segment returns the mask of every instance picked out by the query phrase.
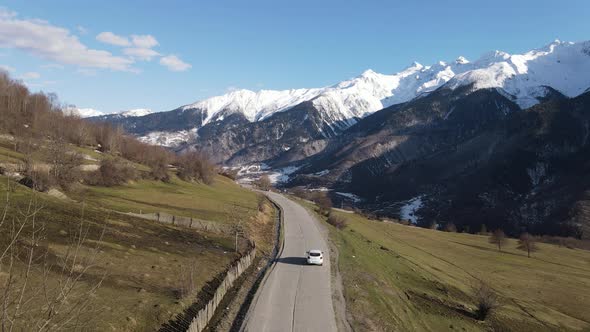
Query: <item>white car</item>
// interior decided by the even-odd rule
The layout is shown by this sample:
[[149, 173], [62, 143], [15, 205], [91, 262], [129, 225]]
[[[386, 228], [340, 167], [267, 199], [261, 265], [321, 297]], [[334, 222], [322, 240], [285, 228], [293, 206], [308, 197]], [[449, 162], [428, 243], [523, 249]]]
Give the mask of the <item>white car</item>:
[[314, 265], [323, 265], [323, 252], [320, 250], [315, 249], [307, 252], [307, 264]]

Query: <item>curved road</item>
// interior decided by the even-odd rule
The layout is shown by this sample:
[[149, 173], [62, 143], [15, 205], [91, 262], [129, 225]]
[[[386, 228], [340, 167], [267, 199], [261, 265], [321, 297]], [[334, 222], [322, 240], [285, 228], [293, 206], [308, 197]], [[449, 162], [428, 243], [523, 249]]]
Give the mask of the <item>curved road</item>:
[[[336, 331], [336, 323], [332, 300], [329, 249], [315, 218], [311, 217], [306, 209], [281, 195], [270, 192], [267, 195], [283, 208], [284, 214], [284, 248], [274, 267], [271, 271], [261, 288], [245, 322], [245, 331], [257, 332], [272, 331]], [[324, 251], [324, 266], [306, 266], [306, 251], [310, 249], [319, 249]]]

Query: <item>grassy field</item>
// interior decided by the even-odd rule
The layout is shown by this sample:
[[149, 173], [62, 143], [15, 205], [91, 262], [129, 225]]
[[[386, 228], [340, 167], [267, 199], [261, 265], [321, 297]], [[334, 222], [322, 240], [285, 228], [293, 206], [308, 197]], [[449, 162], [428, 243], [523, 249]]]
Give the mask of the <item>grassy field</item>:
[[[97, 245], [99, 250], [96, 260], [84, 273], [71, 298], [83, 297], [90, 288], [101, 281], [101, 286], [92, 298], [92, 311], [84, 312], [81, 316], [92, 324], [90, 330], [136, 330], [153, 329], [194, 301], [196, 294], [206, 282], [225, 269], [235, 259], [233, 238], [224, 236], [161, 224], [124, 215], [113, 210], [138, 212], [163, 211], [205, 219], [226, 222], [233, 221], [230, 206], [239, 205], [240, 217], [248, 224], [265, 226], [272, 230], [267, 218], [262, 218], [258, 210], [257, 196], [252, 192], [241, 188], [226, 178], [218, 177], [212, 186], [184, 182], [176, 178], [169, 184], [152, 181], [142, 181], [125, 186], [111, 188], [85, 187], [76, 195], [68, 193], [70, 199], [58, 199], [42, 193], [35, 193], [25, 187], [12, 183], [13, 190], [7, 190], [8, 179], [0, 176], [0, 192], [3, 198], [2, 209], [5, 195], [9, 192], [8, 219], [21, 214], [31, 202], [41, 209], [36, 219], [44, 225], [44, 239], [38, 251], [47, 256], [51, 267], [47, 272], [47, 283], [57, 283], [64, 275], [62, 258], [67, 253], [76, 234], [82, 229], [87, 233], [81, 251], [87, 253]], [[180, 297], [179, 292], [188, 285], [185, 280], [192, 268], [191, 281], [192, 297]], [[33, 272], [31, 284], [42, 283], [44, 267], [36, 266]], [[31, 296], [32, 300], [28, 304], [28, 308], [39, 308], [44, 299]], [[0, 231], [0, 244], [5, 244], [9, 231]], [[0, 271], [0, 290], [5, 284], [2, 279], [6, 273], [5, 265]], [[19, 277], [24, 273], [24, 264], [15, 264]]]
[[[331, 237], [339, 250], [339, 267], [342, 275], [350, 320], [356, 331], [482, 331], [531, 331], [590, 330], [590, 251], [560, 247], [548, 244], [538, 244], [539, 250], [527, 258], [526, 253], [516, 249], [517, 241], [511, 238], [501, 254], [486, 236], [450, 233], [370, 220], [355, 214], [338, 213], [349, 221], [348, 227], [342, 231], [330, 226]], [[480, 280], [486, 282], [498, 293], [501, 306], [493, 316], [482, 322], [474, 318], [475, 305], [472, 288]]]
[[6, 140], [0, 139], [0, 162], [11, 163], [16, 163], [20, 162], [24, 160], [24, 155], [21, 153], [14, 151], [14, 147], [12, 143]]
[[256, 214], [257, 202], [257, 195], [250, 191], [241, 188], [228, 178], [219, 175], [211, 186], [203, 185], [197, 185], [180, 180], [173, 175], [170, 183], [142, 180], [127, 185], [107, 188], [87, 186], [84, 195], [84, 200], [91, 204], [99, 206], [106, 206], [117, 211], [139, 213], [165, 212], [177, 215], [221, 222], [236, 222], [236, 216], [250, 218]]

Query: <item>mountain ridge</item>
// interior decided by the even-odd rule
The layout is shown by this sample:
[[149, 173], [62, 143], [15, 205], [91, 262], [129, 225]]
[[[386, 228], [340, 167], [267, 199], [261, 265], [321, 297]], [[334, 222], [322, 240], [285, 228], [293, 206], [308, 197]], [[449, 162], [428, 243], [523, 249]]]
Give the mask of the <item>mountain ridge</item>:
[[590, 41], [574, 43], [557, 40], [543, 47], [520, 54], [511, 54], [500, 51], [491, 51], [472, 62], [461, 56], [450, 62], [440, 61], [427, 67], [417, 62], [392, 75], [381, 74], [369, 69], [358, 76], [324, 88], [280, 90], [266, 90], [254, 91], [242, 89], [181, 106], [172, 111], [125, 117], [110, 115], [92, 118], [96, 120], [109, 121], [121, 126], [146, 142], [180, 148], [186, 144], [199, 146], [199, 130], [215, 122], [223, 122], [229, 115], [239, 113], [249, 122], [261, 122], [281, 112], [287, 112], [306, 102], [318, 112], [317, 121], [321, 122], [316, 125], [319, 135], [324, 138], [336, 136], [365, 117], [387, 107], [423, 97], [442, 87], [454, 89], [469, 85], [473, 90], [495, 88], [523, 109], [538, 103], [554, 90], [568, 97], [574, 97], [590, 88], [590, 78], [580, 73], [590, 72]]

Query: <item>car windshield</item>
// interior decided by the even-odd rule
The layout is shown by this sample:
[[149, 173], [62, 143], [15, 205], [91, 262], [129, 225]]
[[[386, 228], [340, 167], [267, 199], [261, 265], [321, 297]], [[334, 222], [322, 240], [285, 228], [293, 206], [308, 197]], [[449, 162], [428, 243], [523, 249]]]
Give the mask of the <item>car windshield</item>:
[[322, 254], [315, 252], [310, 252], [310, 253], [309, 255], [313, 257], [318, 257]]

